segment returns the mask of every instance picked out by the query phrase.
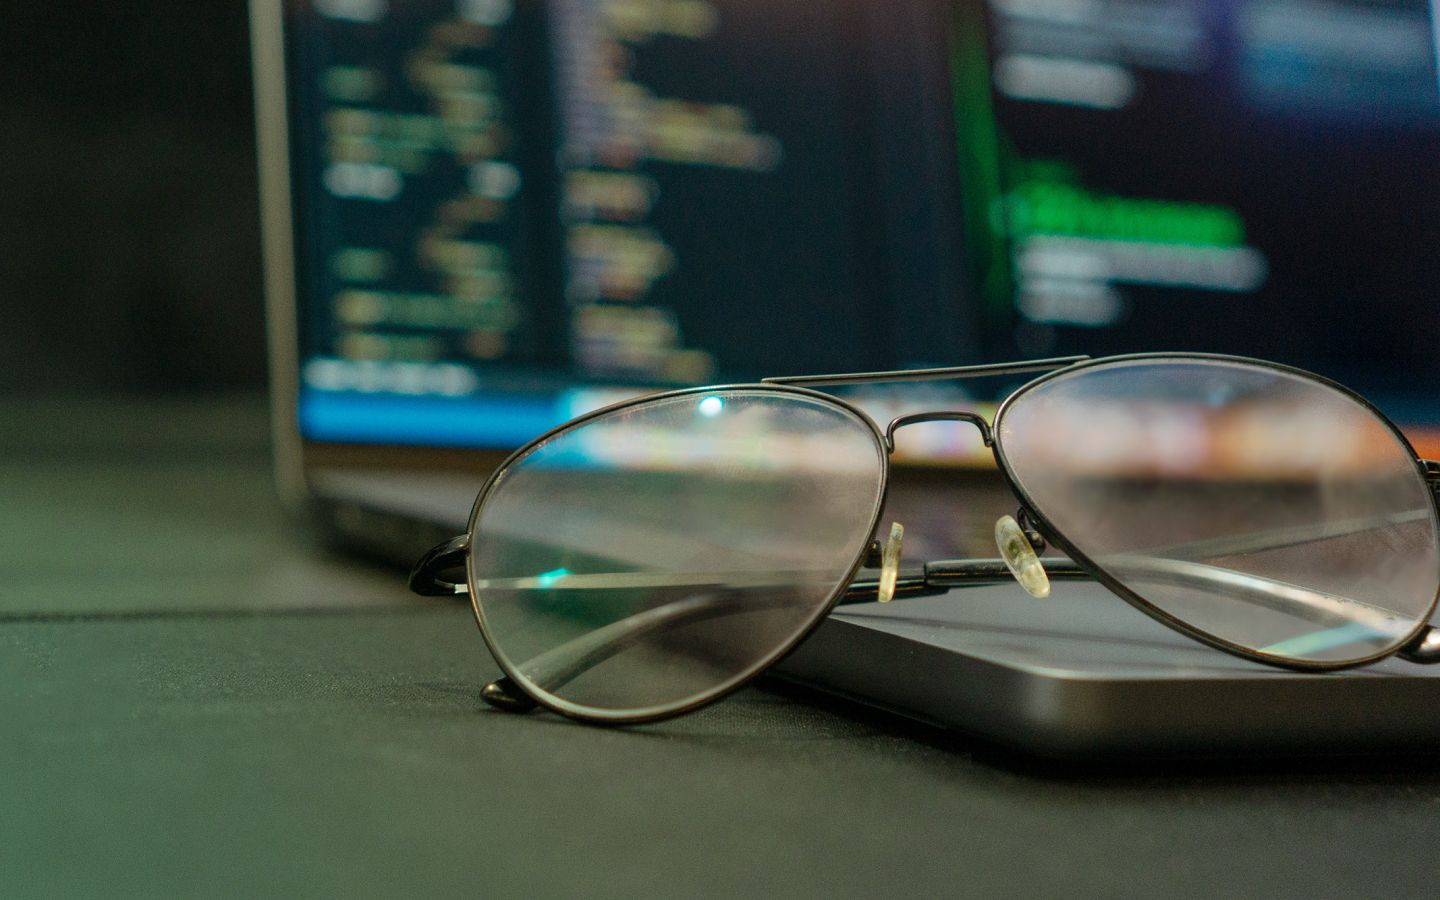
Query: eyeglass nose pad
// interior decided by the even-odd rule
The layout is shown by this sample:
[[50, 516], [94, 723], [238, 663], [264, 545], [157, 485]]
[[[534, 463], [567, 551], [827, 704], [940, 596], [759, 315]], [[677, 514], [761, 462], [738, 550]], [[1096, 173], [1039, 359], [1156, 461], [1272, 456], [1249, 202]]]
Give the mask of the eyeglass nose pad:
[[896, 522], [891, 525], [889, 534], [881, 549], [881, 569], [878, 581], [878, 603], [889, 603], [894, 597], [897, 583], [904, 529], [900, 523]]
[[995, 538], [999, 552], [1008, 569], [1023, 588], [1033, 597], [1044, 598], [1050, 595], [1050, 582], [1042, 564], [1025, 532], [1013, 516], [1005, 515], [998, 519], [995, 526]]

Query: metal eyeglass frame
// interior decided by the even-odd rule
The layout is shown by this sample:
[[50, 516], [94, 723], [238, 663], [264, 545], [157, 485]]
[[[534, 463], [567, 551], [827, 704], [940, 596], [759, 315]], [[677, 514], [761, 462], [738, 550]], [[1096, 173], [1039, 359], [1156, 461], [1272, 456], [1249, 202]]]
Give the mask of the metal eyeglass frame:
[[[438, 545], [419, 559], [409, 578], [410, 589], [425, 596], [469, 596], [483, 639], [506, 674], [483, 688], [481, 698], [499, 708], [522, 713], [541, 705], [566, 716], [594, 722], [628, 724], [673, 717], [716, 701], [752, 680], [801, 643], [836, 606], [876, 601], [882, 594], [881, 580], [853, 580], [863, 566], [879, 567], [884, 546], [874, 539], [854, 558], [842, 585], [795, 638], [729, 682], [686, 703], [657, 712], [601, 714], [557, 699], [529, 694], [490, 636], [477, 594], [468, 586], [479, 583], [470, 565], [470, 538], [488, 493], [508, 468], [542, 443], [608, 413], [675, 397], [726, 390], [771, 391], [816, 399], [843, 408], [869, 426], [882, 452], [879, 494], [867, 534], [876, 534], [889, 486], [889, 461], [898, 428], [923, 422], [962, 421], [977, 427], [1006, 484], [1020, 502], [1017, 517], [1025, 537], [1037, 553], [1052, 544], [1069, 556], [1038, 558], [1049, 580], [1095, 580], [1148, 616], [1199, 642], [1253, 661], [1295, 670], [1331, 671], [1365, 665], [1393, 655], [1421, 664], [1440, 663], [1440, 630], [1428, 624], [1440, 597], [1434, 598], [1414, 629], [1391, 649], [1366, 658], [1336, 663], [1295, 659], [1257, 651], [1207, 634], [1151, 604], [1076, 549], [1033, 503], [1010, 468], [996, 427], [1016, 398], [1060, 375], [1122, 361], [1191, 359], [1235, 363], [1276, 370], [1324, 385], [1356, 401], [1388, 428], [1410, 455], [1436, 502], [1440, 493], [1440, 462], [1421, 459], [1401, 432], [1383, 413], [1354, 391], [1315, 374], [1281, 364], [1246, 357], [1195, 353], [1144, 353], [1094, 359], [1077, 356], [1008, 363], [913, 370], [767, 378], [759, 383], [698, 387], [641, 396], [598, 409], [551, 429], [515, 452], [495, 470], [477, 495], [467, 533]], [[883, 430], [852, 403], [813, 388], [1021, 375], [1043, 373], [1007, 394], [990, 423], [974, 412], [941, 410], [904, 415], [891, 420]], [[735, 610], [711, 603], [678, 601], [606, 626], [604, 633], [576, 639], [589, 645], [561, 655], [569, 660], [553, 666], [553, 675], [562, 682], [603, 661], [646, 633]], [[1003, 583], [1012, 579], [1010, 567], [1002, 558], [928, 561], [918, 573], [898, 575], [890, 568], [883, 592], [898, 598], [943, 594], [953, 587]], [[1219, 580], [1214, 567], [1195, 565], [1166, 575], [1201, 582]], [[1267, 579], [1247, 575], [1239, 588], [1263, 603]], [[1260, 543], [1243, 549], [1275, 547], [1274, 536], [1259, 535]], [[464, 568], [464, 582], [444, 577]], [[546, 665], [545, 660], [530, 660], [527, 666]], [[1298, 540], [1286, 530], [1286, 542]]]

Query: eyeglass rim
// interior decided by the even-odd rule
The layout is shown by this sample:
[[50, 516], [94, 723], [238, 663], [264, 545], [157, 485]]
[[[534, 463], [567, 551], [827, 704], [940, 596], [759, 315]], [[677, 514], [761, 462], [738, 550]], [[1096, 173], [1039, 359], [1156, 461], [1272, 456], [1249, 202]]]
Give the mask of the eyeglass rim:
[[1104, 568], [1080, 550], [1058, 529], [1020, 483], [1005, 452], [1003, 437], [1003, 419], [1019, 398], [1052, 380], [1086, 370], [1133, 362], [1198, 361], [1274, 370], [1327, 387], [1352, 400], [1384, 425], [1406, 453], [1421, 485], [1431, 492], [1432, 501], [1428, 506], [1433, 532], [1440, 540], [1440, 510], [1435, 503], [1425, 465], [1404, 433], [1376, 406], [1353, 389], [1316, 373], [1281, 363], [1246, 356], [1192, 352], [1149, 352], [1096, 358], [1051, 371], [1016, 388], [1000, 403], [992, 420], [992, 453], [1004, 480], [1044, 538], [1063, 551], [1107, 589], [1153, 619], [1205, 645], [1240, 657], [1285, 669], [1314, 672], [1331, 672], [1366, 666], [1394, 655], [1426, 630], [1440, 600], [1440, 586], [1411, 631], [1384, 650], [1358, 659], [1337, 661], [1308, 660], [1268, 653], [1213, 635], [1159, 608], [1116, 579]]
[[[890, 462], [889, 449], [877, 423], [857, 406], [837, 396], [798, 386], [760, 383], [737, 383], [683, 388], [629, 398], [589, 411], [542, 433], [509, 455], [489, 476], [477, 494], [466, 525], [465, 571], [471, 608], [482, 637], [494, 661], [518, 688], [542, 707], [568, 718], [593, 724], [632, 725], [672, 718], [700, 709], [743, 688], [802, 643], [834, 609], [845, 590], [862, 567], [888, 498]], [[498, 648], [487, 624], [478, 592], [471, 587], [478, 581], [475, 570], [475, 528], [486, 500], [508, 471], [541, 445], [594, 420], [633, 407], [650, 405], [689, 395], [739, 391], [798, 397], [839, 408], [864, 425], [874, 444], [880, 461], [876, 497], [858, 552], [825, 603], [818, 605], [812, 618], [783, 646], [716, 688], [678, 704], [634, 710], [607, 710], [573, 703], [532, 685]]]

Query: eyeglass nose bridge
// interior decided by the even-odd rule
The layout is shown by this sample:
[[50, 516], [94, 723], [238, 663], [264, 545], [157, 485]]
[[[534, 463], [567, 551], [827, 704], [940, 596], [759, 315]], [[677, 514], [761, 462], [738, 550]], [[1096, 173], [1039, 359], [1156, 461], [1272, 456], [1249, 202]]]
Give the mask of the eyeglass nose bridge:
[[958, 421], [969, 422], [979, 430], [983, 443], [987, 448], [993, 446], [993, 438], [990, 425], [981, 415], [972, 412], [958, 411], [933, 411], [898, 416], [887, 425], [884, 438], [887, 451], [893, 453], [895, 449], [894, 436], [897, 429], [910, 425], [927, 422], [944, 421]]

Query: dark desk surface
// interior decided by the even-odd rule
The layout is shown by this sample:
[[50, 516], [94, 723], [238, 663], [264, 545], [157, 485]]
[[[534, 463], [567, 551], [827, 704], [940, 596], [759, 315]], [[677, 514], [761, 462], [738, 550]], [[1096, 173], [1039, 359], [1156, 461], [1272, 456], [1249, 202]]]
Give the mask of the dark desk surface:
[[476, 688], [495, 671], [464, 607], [408, 596], [399, 573], [325, 555], [295, 539], [269, 492], [263, 408], [246, 401], [0, 403], [0, 896], [171, 896], [694, 896], [1331, 896], [1433, 893], [1440, 828], [1440, 764], [1388, 761], [1064, 770], [874, 712], [761, 686], [683, 720], [628, 731], [579, 726], [549, 715], [511, 716], [481, 707]]

